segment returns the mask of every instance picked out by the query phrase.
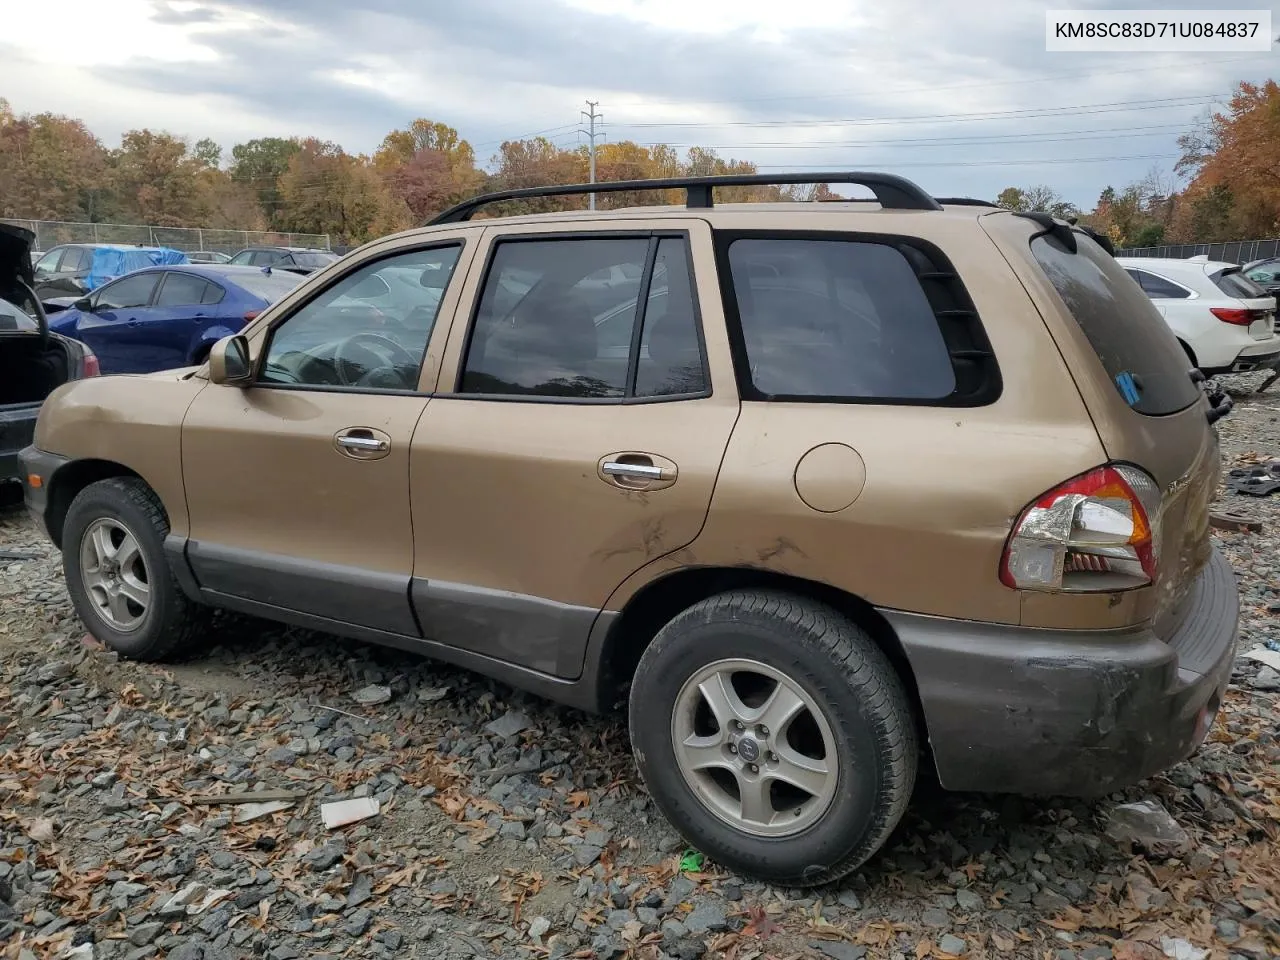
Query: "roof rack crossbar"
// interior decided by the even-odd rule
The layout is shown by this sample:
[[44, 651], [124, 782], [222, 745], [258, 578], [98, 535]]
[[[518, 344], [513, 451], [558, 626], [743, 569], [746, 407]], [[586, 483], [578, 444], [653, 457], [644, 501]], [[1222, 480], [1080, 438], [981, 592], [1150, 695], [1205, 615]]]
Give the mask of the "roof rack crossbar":
[[508, 200], [618, 192], [678, 189], [685, 191], [687, 208], [704, 209], [713, 207], [713, 190], [719, 187], [836, 183], [864, 186], [871, 190], [883, 208], [898, 210], [942, 210], [941, 205], [914, 182], [892, 174], [844, 171], [820, 173], [747, 174], [697, 177], [685, 177], [556, 185], [507, 190], [481, 195], [461, 202], [437, 215], [427, 225], [466, 222], [479, 208]]

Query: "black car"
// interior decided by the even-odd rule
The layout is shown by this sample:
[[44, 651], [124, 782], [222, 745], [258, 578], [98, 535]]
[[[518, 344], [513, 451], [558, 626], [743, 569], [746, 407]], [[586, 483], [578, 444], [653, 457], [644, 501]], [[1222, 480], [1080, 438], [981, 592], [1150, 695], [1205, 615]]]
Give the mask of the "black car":
[[36, 238], [33, 232], [10, 224], [0, 223], [0, 489], [18, 479], [17, 451], [32, 443], [37, 415], [45, 398], [59, 386], [68, 381], [99, 374], [97, 356], [82, 343], [50, 332], [45, 312], [34, 289], [35, 282], [30, 249]]
[[294, 247], [274, 246], [259, 246], [243, 248], [231, 258], [230, 263], [234, 265], [249, 265], [281, 269], [300, 274], [309, 274], [330, 264], [339, 259], [337, 255], [327, 250]]
[[1263, 288], [1269, 296], [1280, 296], [1280, 257], [1252, 261], [1241, 269], [1249, 279]]

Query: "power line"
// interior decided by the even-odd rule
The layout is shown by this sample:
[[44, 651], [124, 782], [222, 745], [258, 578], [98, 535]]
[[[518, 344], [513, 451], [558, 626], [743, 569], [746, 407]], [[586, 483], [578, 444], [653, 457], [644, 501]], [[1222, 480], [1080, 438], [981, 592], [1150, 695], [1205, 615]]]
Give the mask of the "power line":
[[[1185, 131], [1185, 125], [1173, 124], [1144, 128], [1116, 128], [1098, 131], [1068, 131], [1072, 135], [1018, 134], [947, 138], [916, 138], [861, 140], [821, 140], [728, 142], [690, 143], [667, 141], [653, 141], [637, 142], [637, 146], [649, 147], [662, 146], [685, 148], [696, 146], [712, 146], [718, 149], [817, 149], [836, 147], [849, 148], [902, 145], [924, 148], [936, 147], [991, 146], [1009, 143], [1049, 143], [1155, 137], [1163, 136], [1176, 131]], [[1149, 132], [1135, 132], [1144, 129]]]
[[1183, 97], [1112, 102], [1054, 107], [1017, 109], [1013, 110], [895, 117], [869, 117], [810, 120], [733, 121], [705, 122], [686, 121], [618, 123], [614, 126], [637, 129], [644, 128], [786, 127], [856, 125], [929, 122], [933, 123], [1020, 119], [1180, 108], [1207, 105], [1230, 94], [1213, 94]]
[[[1152, 72], [1168, 72], [1170, 68], [1167, 63], [1162, 65], [1103, 71], [1087, 71], [992, 81], [981, 81], [938, 86], [932, 85], [884, 88], [876, 88], [877, 95], [917, 92], [939, 92], [952, 90], [1010, 86], [1070, 79], [1100, 77]], [[650, 101], [641, 100], [619, 103], [620, 107], [680, 106], [779, 102], [801, 100], [829, 100], [855, 96], [865, 91], [847, 92], [840, 93], [792, 95], [776, 97], [738, 98], [714, 100]], [[1260, 54], [1249, 57], [1178, 62], [1178, 70], [1184, 70], [1190, 67], [1214, 64], [1224, 65], [1269, 59], [1272, 54]]]

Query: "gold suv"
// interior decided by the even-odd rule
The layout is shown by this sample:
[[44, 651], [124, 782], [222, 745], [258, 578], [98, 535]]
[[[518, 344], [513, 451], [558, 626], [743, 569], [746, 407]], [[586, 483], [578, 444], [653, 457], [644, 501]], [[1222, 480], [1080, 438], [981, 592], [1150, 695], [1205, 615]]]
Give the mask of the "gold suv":
[[[83, 380], [60, 387], [42, 407], [33, 444], [21, 454], [26, 501], [63, 553], [68, 590], [88, 630], [122, 656], [156, 661], [191, 645], [216, 606], [421, 652], [583, 709], [609, 709], [627, 692], [634, 756], [656, 803], [694, 846], [741, 873], [793, 885], [821, 884], [853, 871], [878, 849], [903, 814], [921, 761], [950, 789], [1086, 795], [1108, 792], [1169, 767], [1197, 749], [1215, 715], [1232, 666], [1238, 614], [1236, 581], [1207, 534], [1221, 464], [1213, 422], [1224, 413], [1142, 290], [1090, 232], [1043, 214], [1016, 214], [971, 200], [937, 200], [895, 175], [826, 173], [809, 176], [704, 178], [538, 188], [470, 199], [424, 227], [374, 241], [315, 273], [193, 369]], [[685, 192], [684, 205], [472, 219], [483, 206], [515, 198], [654, 189]], [[877, 201], [713, 205], [715, 187], [814, 181], [862, 184]]]

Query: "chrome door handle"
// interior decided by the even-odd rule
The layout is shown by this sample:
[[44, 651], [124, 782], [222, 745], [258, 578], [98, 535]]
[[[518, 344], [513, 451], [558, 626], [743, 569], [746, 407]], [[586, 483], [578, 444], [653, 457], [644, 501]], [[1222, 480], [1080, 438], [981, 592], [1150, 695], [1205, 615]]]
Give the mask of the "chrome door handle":
[[602, 473], [608, 475], [625, 477], [633, 479], [654, 480], [663, 479], [663, 470], [660, 466], [629, 463], [614, 461], [606, 461], [601, 466]]
[[353, 436], [339, 436], [337, 440], [338, 445], [347, 449], [362, 451], [383, 452], [389, 449], [389, 443], [385, 440], [373, 437]]

